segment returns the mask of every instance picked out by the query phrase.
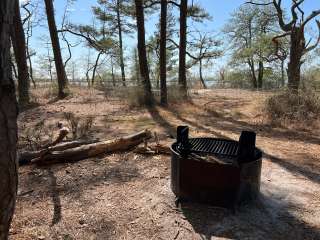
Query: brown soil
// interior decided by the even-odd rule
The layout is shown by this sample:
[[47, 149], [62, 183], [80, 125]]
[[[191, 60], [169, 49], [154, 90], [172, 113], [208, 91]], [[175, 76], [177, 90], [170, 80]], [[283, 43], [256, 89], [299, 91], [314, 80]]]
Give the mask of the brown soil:
[[27, 129], [32, 129], [37, 122], [45, 120], [45, 126], [53, 126], [58, 121], [63, 121], [63, 112], [71, 112], [80, 117], [93, 116], [95, 121], [90, 136], [103, 139], [131, 133], [147, 128], [157, 131], [163, 144], [170, 144], [173, 140], [170, 136], [174, 135], [176, 126], [180, 124], [190, 125], [192, 136], [213, 136], [237, 139], [242, 129], [249, 129], [257, 131], [257, 145], [265, 152], [263, 161], [261, 195], [260, 200], [253, 204], [241, 207], [235, 214], [228, 210], [192, 203], [183, 203], [180, 209], [175, 207], [173, 194], [170, 189], [170, 157], [161, 155], [145, 156], [131, 152], [110, 154], [74, 163], [60, 164], [45, 167], [33, 166], [22, 166], [19, 171], [20, 183], [15, 215], [9, 239], [196, 239], [320, 239], [320, 147], [319, 128], [312, 130], [305, 126], [303, 130], [281, 127], [273, 127], [268, 124], [261, 111], [264, 100], [269, 94], [240, 90], [200, 90], [193, 93], [191, 102], [174, 104], [166, 108], [157, 107], [150, 109], [133, 109], [119, 97], [105, 97], [103, 93], [95, 90], [73, 89], [74, 95], [68, 99], [48, 102], [40, 91], [35, 93], [39, 106], [21, 113], [19, 119], [21, 134]]

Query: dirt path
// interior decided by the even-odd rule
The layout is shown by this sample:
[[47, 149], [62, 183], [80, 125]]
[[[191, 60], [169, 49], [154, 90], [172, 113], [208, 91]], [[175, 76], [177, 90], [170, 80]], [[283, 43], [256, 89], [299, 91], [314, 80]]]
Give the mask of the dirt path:
[[37, 121], [43, 118], [48, 126], [64, 118], [62, 112], [72, 112], [81, 117], [94, 116], [95, 122], [92, 133], [96, 137], [109, 138], [146, 128], [150, 128], [158, 131], [163, 143], [170, 144], [172, 140], [167, 136], [174, 135], [176, 126], [180, 124], [190, 125], [192, 136], [215, 136], [237, 139], [242, 129], [253, 129], [258, 133], [257, 144], [265, 153], [262, 174], [262, 192], [260, 201], [253, 205], [242, 207], [235, 215], [227, 210], [192, 203], [184, 204], [178, 210], [174, 204], [174, 197], [170, 189], [170, 157], [164, 156], [147, 157], [130, 153], [123, 153], [108, 155], [71, 164], [61, 164], [43, 168], [33, 166], [21, 167], [19, 171], [20, 181], [16, 213], [11, 232], [11, 239], [320, 239], [320, 145], [319, 131], [295, 131], [291, 129], [273, 128], [264, 123], [263, 115], [260, 110], [263, 100], [267, 94], [235, 90], [216, 90], [200, 91], [192, 96], [192, 104], [175, 104], [165, 109], [157, 107], [152, 109], [132, 109], [124, 102], [116, 98], [105, 99], [101, 92], [80, 90], [70, 99], [41, 105], [20, 115], [20, 125], [25, 124], [30, 127]]

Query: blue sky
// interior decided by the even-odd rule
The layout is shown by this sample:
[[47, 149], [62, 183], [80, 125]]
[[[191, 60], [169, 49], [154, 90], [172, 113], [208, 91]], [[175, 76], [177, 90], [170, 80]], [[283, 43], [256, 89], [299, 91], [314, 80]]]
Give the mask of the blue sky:
[[[230, 14], [236, 10], [241, 4], [244, 4], [245, 0], [194, 0], [195, 3], [199, 3], [202, 7], [206, 9], [212, 17], [212, 21], [196, 26], [201, 30], [219, 32], [230, 17]], [[87, 24], [92, 22], [92, 17], [91, 6], [97, 3], [95, 0], [77, 0], [68, 8], [70, 21], [76, 24]], [[49, 36], [46, 27], [37, 27], [34, 31], [34, 35], [31, 42], [32, 47], [38, 54], [45, 54], [46, 50], [44, 41], [39, 38], [43, 36]], [[54, 5], [56, 13], [56, 20], [58, 28], [60, 27], [62, 17], [66, 4], [67, 0], [54, 0]], [[302, 6], [306, 15], [310, 14], [312, 10], [319, 9], [320, 7], [320, 0], [305, 0]], [[158, 16], [155, 14], [147, 18], [146, 25], [147, 37], [156, 30], [155, 25], [158, 21]], [[73, 49], [74, 60], [83, 60], [84, 56], [88, 54], [87, 46], [79, 45]], [[136, 45], [135, 34], [131, 37], [126, 37], [125, 45], [126, 49], [126, 54], [132, 53], [132, 48]], [[283, 5], [285, 8], [289, 8], [292, 0], [283, 0]], [[225, 58], [218, 61], [219, 65], [227, 63]], [[73, 41], [77, 41], [73, 36], [69, 36]], [[93, 58], [97, 54], [91, 51]], [[20, 0], [20, 2], [26, 1], [28, 0]], [[46, 21], [44, 21], [44, 25], [46, 25]], [[61, 42], [62, 48], [64, 44]], [[42, 0], [39, 1], [43, 4]]]

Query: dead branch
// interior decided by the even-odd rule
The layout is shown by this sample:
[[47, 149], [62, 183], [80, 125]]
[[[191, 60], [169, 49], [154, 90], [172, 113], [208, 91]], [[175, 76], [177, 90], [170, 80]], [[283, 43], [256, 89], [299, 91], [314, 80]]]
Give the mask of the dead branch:
[[74, 140], [76, 141], [64, 142], [60, 143], [55, 145], [55, 146], [48, 147], [48, 148], [35, 151], [29, 151], [21, 152], [19, 155], [19, 165], [25, 165], [31, 162], [32, 159], [38, 158], [48, 152], [53, 151], [62, 151], [68, 149], [75, 148], [83, 145], [90, 144], [98, 142], [98, 140]]
[[78, 147], [73, 148], [69, 148], [65, 150], [55, 151], [50, 150], [44, 151], [40, 154], [40, 156], [31, 160], [31, 163], [42, 164], [42, 165], [63, 162], [72, 162], [96, 156], [101, 154], [113, 152], [122, 151], [128, 150], [140, 144], [146, 139], [148, 139], [152, 137], [151, 131], [145, 130], [140, 132], [127, 136], [110, 140], [106, 140], [94, 143], [82, 145]]

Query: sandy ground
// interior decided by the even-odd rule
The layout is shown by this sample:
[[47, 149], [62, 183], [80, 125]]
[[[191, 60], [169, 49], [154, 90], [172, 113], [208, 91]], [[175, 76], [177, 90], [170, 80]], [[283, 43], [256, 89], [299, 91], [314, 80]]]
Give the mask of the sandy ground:
[[270, 127], [261, 110], [264, 99], [271, 93], [262, 93], [240, 90], [218, 90], [194, 91], [191, 102], [171, 105], [167, 108], [156, 107], [148, 110], [144, 109], [132, 108], [120, 97], [105, 97], [103, 93], [95, 90], [84, 90], [74, 89], [73, 97], [58, 101], [48, 101], [38, 92], [39, 106], [21, 113], [19, 119], [21, 134], [27, 129], [32, 129], [37, 122], [45, 119], [46, 126], [54, 126], [57, 121], [64, 119], [63, 112], [72, 112], [83, 119], [87, 116], [94, 116], [94, 125], [90, 132], [92, 136], [103, 139], [123, 135], [147, 128], [157, 131], [163, 144], [170, 144], [173, 140], [169, 136], [174, 135], [176, 126], [180, 124], [190, 125], [192, 136], [213, 136], [237, 139], [242, 130], [248, 129], [257, 131], [257, 145], [265, 152], [263, 161], [261, 195], [256, 203], [241, 207], [235, 214], [228, 210], [194, 203], [183, 203], [179, 209], [175, 207], [173, 194], [170, 189], [170, 157], [161, 155], [145, 156], [131, 152], [111, 154], [74, 163], [60, 164], [45, 167], [31, 166], [24, 166], [19, 169], [20, 183], [16, 211], [9, 239], [185, 239], [320, 239], [320, 147], [319, 128], [298, 131], [290, 128]]

